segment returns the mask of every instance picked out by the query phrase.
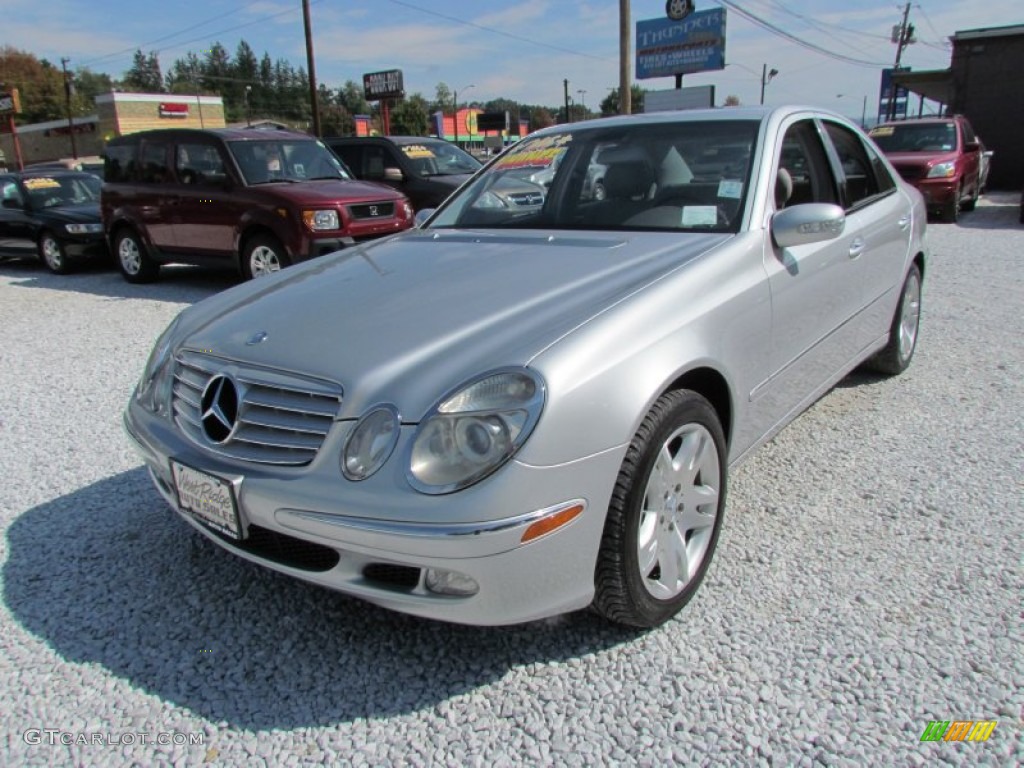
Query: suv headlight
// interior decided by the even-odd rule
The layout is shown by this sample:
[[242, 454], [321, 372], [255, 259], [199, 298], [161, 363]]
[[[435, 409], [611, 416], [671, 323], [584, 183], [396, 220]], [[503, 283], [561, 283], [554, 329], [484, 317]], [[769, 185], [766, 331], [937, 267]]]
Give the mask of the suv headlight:
[[952, 178], [955, 174], [955, 161], [947, 161], [945, 162], [938, 163], [930, 168], [926, 178]]
[[154, 413], [158, 413], [167, 404], [173, 379], [170, 362], [173, 343], [180, 316], [168, 326], [158, 339], [150, 355], [136, 389], [135, 397], [141, 406]]
[[538, 375], [526, 369], [517, 368], [491, 372], [466, 384], [436, 406], [421, 423], [412, 444], [408, 477], [410, 484], [422, 493], [437, 494], [450, 493], [470, 486], [491, 474], [511, 458], [523, 444], [538, 421], [545, 399], [545, 385]]
[[339, 218], [336, 210], [328, 209], [324, 210], [307, 210], [303, 211], [303, 220], [309, 230], [314, 231], [335, 230], [340, 229]]

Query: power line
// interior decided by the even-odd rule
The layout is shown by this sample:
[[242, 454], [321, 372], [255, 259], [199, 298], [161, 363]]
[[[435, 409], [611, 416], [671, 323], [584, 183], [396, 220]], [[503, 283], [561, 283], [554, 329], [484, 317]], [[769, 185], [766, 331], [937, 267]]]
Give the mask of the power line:
[[834, 59], [859, 66], [875, 68], [884, 67], [884, 63], [863, 60], [830, 51], [784, 30], [739, 6], [730, 0], [720, 0], [721, 4], [734, 11], [744, 18], [765, 30], [784, 38], [806, 49]]

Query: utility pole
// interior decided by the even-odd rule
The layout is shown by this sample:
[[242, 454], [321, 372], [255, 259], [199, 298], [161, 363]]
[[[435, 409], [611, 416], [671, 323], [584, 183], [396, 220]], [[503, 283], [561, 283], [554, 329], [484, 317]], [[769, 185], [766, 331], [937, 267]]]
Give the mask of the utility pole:
[[321, 128], [314, 60], [310, 13], [309, 0], [302, 0], [308, 72], [310, 89], [313, 129], [314, 134], [317, 138], [321, 138]]
[[895, 118], [896, 110], [896, 97], [898, 89], [895, 82], [896, 75], [899, 71], [903, 49], [913, 41], [914, 28], [908, 21], [911, 3], [907, 2], [905, 6], [901, 24], [893, 30], [893, 42], [897, 43], [897, 49], [891, 83], [890, 97], [887, 110], [886, 120], [891, 120]]
[[564, 101], [565, 107], [566, 123], [572, 122], [570, 111], [569, 98], [569, 81], [566, 79], [563, 80], [564, 94]]
[[630, 44], [631, 22], [630, 0], [619, 0], [619, 46], [620, 50], [619, 75], [619, 113], [625, 115], [631, 114], [632, 109], [631, 98], [631, 48]]
[[73, 160], [78, 158], [72, 114], [71, 103], [72, 86], [66, 66], [70, 59], [62, 56], [61, 61], [64, 80], [64, 85], [69, 134]]

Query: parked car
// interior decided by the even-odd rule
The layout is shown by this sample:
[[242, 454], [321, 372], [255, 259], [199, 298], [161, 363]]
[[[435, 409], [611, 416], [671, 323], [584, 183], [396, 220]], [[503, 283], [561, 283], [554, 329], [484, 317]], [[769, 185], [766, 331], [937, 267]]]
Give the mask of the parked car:
[[956, 222], [960, 212], [973, 210], [984, 186], [988, 163], [983, 145], [966, 118], [959, 116], [926, 118], [884, 123], [870, 130], [870, 135], [886, 155], [905, 180], [916, 186], [923, 195], [930, 211], [938, 212], [946, 222]]
[[264, 129], [230, 129], [208, 130], [170, 129], [135, 133], [113, 139], [107, 146], [102, 202], [103, 220], [113, 253], [125, 278], [132, 283], [155, 280], [161, 263], [234, 264], [246, 278], [263, 275], [304, 260], [412, 227], [414, 214], [407, 198], [384, 185], [355, 181], [322, 143], [308, 135]]
[[[360, 179], [388, 184], [408, 197], [417, 211], [435, 208], [483, 166], [478, 160], [456, 146], [444, 140], [426, 137], [394, 137], [341, 137], [324, 139], [327, 144]], [[536, 210], [543, 202], [543, 186], [526, 180], [509, 178], [493, 190], [494, 204], [516, 210]]]
[[74, 158], [69, 158], [33, 163], [26, 166], [26, 170], [49, 169], [64, 169], [88, 172], [103, 179], [104, 161], [102, 156], [93, 155]]
[[[646, 628], [668, 620], [690, 599], [708, 570], [722, 528], [728, 472], [859, 364], [896, 375], [909, 366], [917, 343], [925, 256], [926, 207], [858, 127], [836, 114], [789, 107], [670, 112], [609, 118], [545, 128], [500, 156], [445, 202], [420, 229], [291, 269], [269, 285], [243, 285], [185, 309], [159, 338], [125, 413], [124, 426], [164, 500], [218, 546], [254, 562], [407, 613], [476, 625], [521, 622], [592, 605], [609, 620]], [[492, 191], [510, 174], [566, 150], [542, 207], [527, 212], [494, 205]], [[603, 164], [606, 199], [583, 196], [587, 168]], [[795, 179], [782, 160], [799, 161], [804, 173]], [[716, 170], [715, 148], [741, 146], [745, 153], [723, 152]]]
[[105, 257], [107, 253], [99, 207], [101, 181], [90, 173], [52, 169], [41, 169], [32, 171], [0, 173], [0, 256], [7, 257], [37, 256], [48, 269], [57, 274], [65, 274], [73, 268], [74, 261], [96, 257]]

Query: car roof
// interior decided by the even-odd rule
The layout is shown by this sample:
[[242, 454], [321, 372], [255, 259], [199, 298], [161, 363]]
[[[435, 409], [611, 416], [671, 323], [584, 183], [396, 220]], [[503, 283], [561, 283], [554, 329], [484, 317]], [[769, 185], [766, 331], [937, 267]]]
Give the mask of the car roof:
[[190, 138], [207, 137], [211, 136], [218, 137], [226, 141], [264, 141], [283, 140], [294, 141], [298, 140], [307, 141], [315, 141], [315, 137], [308, 134], [285, 130], [257, 128], [219, 128], [205, 129], [183, 128], [170, 128], [136, 132], [111, 139], [111, 144], [129, 143], [134, 140], [142, 138], [162, 137], [171, 140], [182, 140]]

